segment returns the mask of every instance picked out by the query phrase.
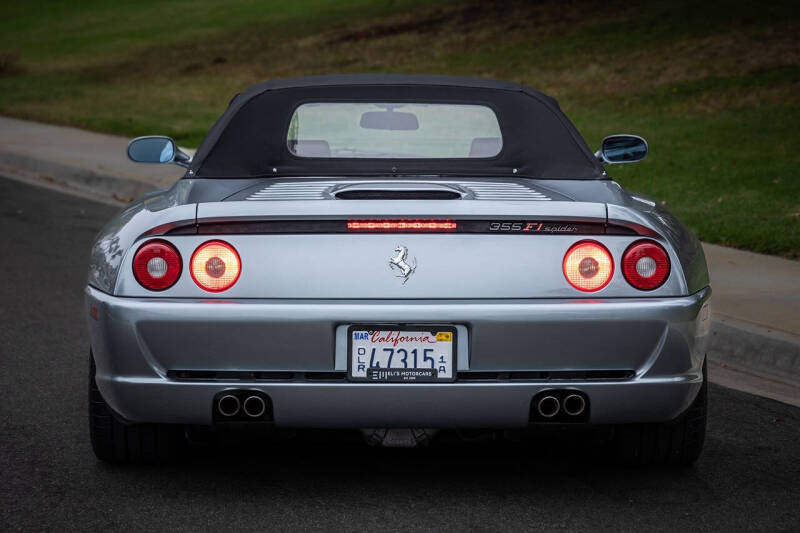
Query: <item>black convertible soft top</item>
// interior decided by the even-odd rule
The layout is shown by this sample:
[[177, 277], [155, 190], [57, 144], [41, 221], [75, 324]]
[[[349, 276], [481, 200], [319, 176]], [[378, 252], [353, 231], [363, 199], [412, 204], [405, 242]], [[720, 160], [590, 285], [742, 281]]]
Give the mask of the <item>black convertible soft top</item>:
[[[273, 176], [389, 176], [394, 175], [523, 176], [537, 178], [596, 179], [605, 177], [604, 170], [575, 128], [560, 109], [555, 99], [519, 84], [485, 79], [424, 75], [380, 75], [315, 76], [271, 81], [254, 86], [233, 98], [228, 108], [213, 126], [199, 147], [186, 177], [209, 178], [239, 178]], [[360, 102], [364, 101], [480, 104], [490, 106], [497, 115], [503, 138], [503, 148], [496, 157], [475, 159], [383, 159], [309, 158], [297, 157], [288, 150], [286, 139], [291, 117], [295, 109], [304, 102]]]

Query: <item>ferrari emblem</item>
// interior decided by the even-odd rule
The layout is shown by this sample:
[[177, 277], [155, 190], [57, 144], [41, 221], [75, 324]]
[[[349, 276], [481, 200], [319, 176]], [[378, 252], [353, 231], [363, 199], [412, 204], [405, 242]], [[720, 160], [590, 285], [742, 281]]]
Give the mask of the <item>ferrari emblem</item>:
[[396, 277], [403, 277], [403, 285], [407, 282], [411, 275], [415, 272], [417, 265], [416, 256], [412, 260], [410, 265], [407, 261], [408, 255], [408, 247], [399, 244], [394, 250], [397, 255], [389, 259], [389, 265], [392, 270], [397, 271]]

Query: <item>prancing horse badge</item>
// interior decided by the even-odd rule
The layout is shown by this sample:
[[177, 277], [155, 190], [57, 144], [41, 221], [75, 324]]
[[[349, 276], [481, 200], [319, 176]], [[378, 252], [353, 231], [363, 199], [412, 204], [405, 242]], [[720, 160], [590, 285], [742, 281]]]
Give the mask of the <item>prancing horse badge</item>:
[[397, 254], [389, 260], [390, 269], [398, 271], [396, 277], [403, 277], [403, 285], [407, 282], [416, 269], [417, 265], [416, 256], [412, 260], [410, 265], [407, 261], [408, 255], [408, 247], [399, 244], [394, 250]]

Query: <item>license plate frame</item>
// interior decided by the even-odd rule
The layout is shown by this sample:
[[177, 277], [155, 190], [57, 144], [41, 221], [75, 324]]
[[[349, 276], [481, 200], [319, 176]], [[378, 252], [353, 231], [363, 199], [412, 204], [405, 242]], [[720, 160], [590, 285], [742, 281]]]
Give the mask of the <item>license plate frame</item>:
[[[347, 327], [347, 371], [346, 376], [348, 381], [363, 383], [390, 383], [403, 384], [424, 383], [428, 384], [443, 383], [453, 383], [457, 377], [458, 357], [457, 346], [458, 338], [456, 325], [448, 324], [406, 324], [393, 323], [389, 324], [352, 324]], [[451, 333], [451, 350], [450, 354], [451, 376], [447, 378], [438, 378], [438, 370], [436, 377], [418, 377], [414, 379], [381, 379], [370, 377], [369, 368], [367, 370], [367, 377], [353, 376], [353, 331], [365, 331], [370, 332], [375, 330], [382, 331], [415, 332], [429, 332], [433, 334], [447, 332]], [[416, 370], [414, 369], [392, 368], [383, 370]], [[420, 370], [423, 367], [415, 367]]]

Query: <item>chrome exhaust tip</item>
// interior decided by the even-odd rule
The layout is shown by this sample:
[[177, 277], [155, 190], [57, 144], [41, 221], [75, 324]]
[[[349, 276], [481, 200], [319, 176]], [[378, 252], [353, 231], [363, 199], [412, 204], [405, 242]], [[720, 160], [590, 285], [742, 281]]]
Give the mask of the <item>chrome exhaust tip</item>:
[[582, 395], [576, 394], [569, 394], [564, 400], [563, 404], [563, 408], [566, 413], [571, 416], [577, 416], [583, 413], [586, 406], [586, 402]]
[[266, 403], [260, 396], [252, 395], [244, 399], [243, 407], [244, 413], [251, 418], [257, 418], [262, 416], [266, 410]]
[[219, 413], [226, 417], [231, 417], [236, 415], [240, 409], [240, 401], [236, 396], [229, 394], [223, 396], [218, 400], [217, 407]]
[[557, 415], [560, 410], [560, 402], [555, 396], [544, 396], [539, 401], [537, 405], [537, 412], [544, 418], [551, 418]]

